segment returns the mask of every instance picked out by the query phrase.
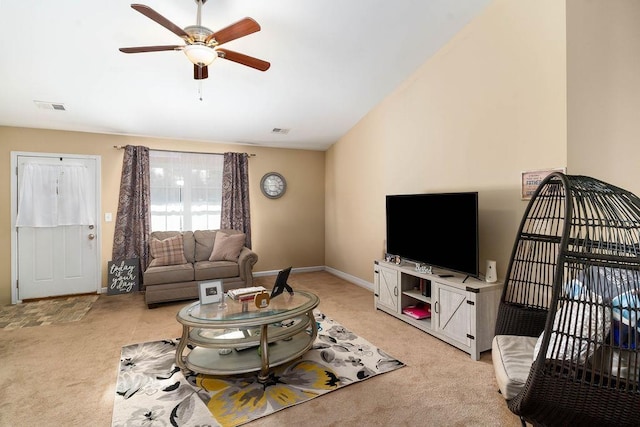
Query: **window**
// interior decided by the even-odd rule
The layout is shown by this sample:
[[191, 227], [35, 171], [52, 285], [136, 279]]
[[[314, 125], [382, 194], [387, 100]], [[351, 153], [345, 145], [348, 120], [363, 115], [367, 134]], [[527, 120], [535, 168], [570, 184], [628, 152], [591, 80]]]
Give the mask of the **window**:
[[150, 150], [151, 225], [151, 231], [219, 229], [220, 224], [222, 191], [223, 155], [219, 154], [193, 153]]

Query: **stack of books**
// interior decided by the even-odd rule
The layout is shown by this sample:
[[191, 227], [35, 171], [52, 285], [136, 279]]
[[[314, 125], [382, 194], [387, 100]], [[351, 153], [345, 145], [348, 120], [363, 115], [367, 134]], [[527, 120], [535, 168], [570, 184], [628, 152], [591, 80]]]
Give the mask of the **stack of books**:
[[413, 306], [408, 306], [403, 309], [403, 313], [415, 319], [421, 320], [422, 319], [430, 318], [431, 316], [430, 305], [415, 305]]
[[227, 291], [227, 294], [231, 299], [239, 301], [244, 301], [253, 299], [256, 295], [266, 290], [267, 289], [261, 286], [257, 286], [255, 287], [250, 287], [235, 289]]

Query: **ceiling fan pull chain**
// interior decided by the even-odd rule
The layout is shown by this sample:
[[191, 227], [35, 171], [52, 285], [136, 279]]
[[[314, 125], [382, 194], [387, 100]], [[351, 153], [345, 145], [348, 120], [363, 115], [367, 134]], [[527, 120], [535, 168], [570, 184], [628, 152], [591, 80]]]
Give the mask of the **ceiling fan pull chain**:
[[202, 80], [199, 80], [198, 83], [198, 88], [199, 100], [202, 101], [203, 101], [202, 87]]

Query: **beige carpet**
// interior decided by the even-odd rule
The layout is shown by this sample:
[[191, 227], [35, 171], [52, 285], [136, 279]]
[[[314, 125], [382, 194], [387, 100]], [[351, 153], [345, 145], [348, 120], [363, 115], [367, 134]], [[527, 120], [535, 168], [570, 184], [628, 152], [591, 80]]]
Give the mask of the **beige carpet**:
[[90, 309], [92, 305], [99, 297], [98, 295], [83, 295], [79, 296], [46, 299], [14, 305], [9, 305], [0, 307], [0, 329], [4, 329], [9, 330], [27, 327], [44, 326], [59, 323], [75, 322], [81, 320]]
[[[318, 308], [357, 334], [405, 363], [404, 368], [376, 377], [374, 381], [364, 381], [252, 422], [246, 426], [341, 426], [350, 425], [387, 426], [520, 426], [519, 419], [509, 412], [503, 399], [497, 390], [490, 354], [485, 351], [479, 361], [473, 361], [467, 354], [384, 313], [374, 310], [372, 292], [349, 283], [325, 272], [293, 274], [288, 282], [295, 288], [309, 290], [319, 295], [321, 302]], [[76, 426], [111, 426], [119, 356], [124, 345], [181, 336], [181, 329], [175, 318], [176, 312], [187, 303], [168, 304], [152, 310], [146, 309], [142, 295], [100, 296], [91, 309], [80, 321], [28, 328], [0, 331], [0, 426], [45, 425]], [[258, 284], [271, 288], [275, 277], [267, 277], [258, 279]]]

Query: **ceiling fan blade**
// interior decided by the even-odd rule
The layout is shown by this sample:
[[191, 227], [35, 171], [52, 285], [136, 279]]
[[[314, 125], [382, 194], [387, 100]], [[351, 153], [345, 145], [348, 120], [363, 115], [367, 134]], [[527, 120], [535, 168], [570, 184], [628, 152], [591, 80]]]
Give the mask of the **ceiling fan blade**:
[[186, 40], [191, 40], [190, 36], [184, 30], [173, 23], [148, 6], [140, 4], [131, 4], [131, 7], [135, 10], [146, 16], [169, 30], [180, 37]]
[[206, 66], [199, 66], [194, 64], [194, 79], [196, 80], [207, 79], [208, 77], [208, 67]]
[[208, 36], [204, 43], [207, 43], [215, 38], [218, 46], [228, 42], [261, 30], [261, 26], [252, 18], [246, 17], [241, 20], [222, 29]]
[[249, 56], [236, 52], [225, 49], [220, 48], [216, 50], [222, 53], [221, 58], [223, 58], [240, 64], [248, 66], [261, 71], [267, 71], [270, 67], [270, 63], [266, 61], [261, 60], [257, 58]]
[[163, 51], [176, 50], [180, 50], [185, 46], [179, 45], [163, 45], [161, 46], [143, 46], [137, 47], [119, 48], [120, 51], [126, 53], [137, 53], [150, 52]]

